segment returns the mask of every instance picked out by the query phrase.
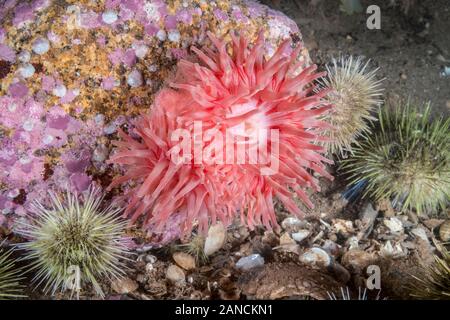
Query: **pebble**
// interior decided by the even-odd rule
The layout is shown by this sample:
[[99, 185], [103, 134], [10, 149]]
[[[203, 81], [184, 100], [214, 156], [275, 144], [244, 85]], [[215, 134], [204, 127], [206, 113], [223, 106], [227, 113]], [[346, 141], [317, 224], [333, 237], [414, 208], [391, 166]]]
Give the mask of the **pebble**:
[[186, 270], [190, 270], [195, 269], [196, 265], [194, 257], [184, 252], [177, 252], [172, 255], [173, 260], [175, 261], [177, 265]]
[[393, 217], [389, 219], [384, 219], [383, 222], [386, 227], [388, 227], [391, 233], [399, 233], [403, 231], [403, 226], [402, 221], [395, 217]]
[[221, 223], [218, 223], [212, 226], [211, 226], [209, 230], [208, 229], [208, 234], [205, 240], [204, 248], [204, 252], [206, 256], [209, 256], [221, 249], [225, 242], [226, 238], [226, 231], [224, 227]]
[[240, 258], [236, 263], [236, 268], [245, 271], [247, 271], [254, 268], [263, 266], [265, 262], [263, 257], [259, 254], [253, 254], [248, 256]]
[[35, 40], [32, 46], [32, 50], [37, 54], [41, 55], [46, 53], [50, 48], [50, 44], [48, 40], [44, 38], [40, 38], [36, 40]]
[[127, 84], [134, 88], [142, 86], [143, 82], [143, 77], [140, 71], [139, 71], [135, 69], [132, 71], [131, 71], [127, 78]]
[[111, 287], [113, 290], [119, 294], [127, 294], [134, 291], [138, 289], [138, 287], [139, 287], [137, 282], [127, 277], [117, 280], [116, 280], [111, 283]]
[[176, 284], [184, 284], [185, 282], [185, 276], [184, 272], [181, 268], [176, 265], [173, 264], [169, 266], [166, 272], [166, 278], [170, 281]]
[[445, 77], [449, 77], [450, 75], [450, 66], [444, 66], [443, 71], [441, 73], [442, 76]]
[[300, 261], [303, 263], [314, 266], [319, 267], [327, 267], [331, 265], [332, 260], [330, 256], [326, 251], [322, 249], [317, 247], [313, 247], [313, 248], [308, 249], [305, 253], [300, 256]]
[[292, 233], [292, 239], [299, 243], [301, 242], [310, 236], [310, 234], [311, 234], [309, 230], [302, 229], [294, 233]]
[[109, 11], [105, 11], [102, 15], [102, 21], [107, 24], [112, 24], [117, 21], [118, 17], [117, 13], [111, 10], [107, 10]]

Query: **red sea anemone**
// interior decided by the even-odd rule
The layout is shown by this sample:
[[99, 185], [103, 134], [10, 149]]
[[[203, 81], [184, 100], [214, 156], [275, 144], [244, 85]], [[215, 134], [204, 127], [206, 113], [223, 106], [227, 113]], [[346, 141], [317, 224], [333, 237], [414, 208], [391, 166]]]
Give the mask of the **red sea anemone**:
[[313, 65], [302, 70], [297, 60], [301, 46], [289, 53], [291, 42], [286, 40], [269, 60], [264, 57], [264, 41], [262, 33], [251, 48], [245, 38], [232, 36], [230, 45], [209, 34], [216, 50], [191, 48], [201, 61], [197, 62], [181, 60], [178, 65], [178, 72], [170, 88], [163, 88], [157, 96], [150, 112], [138, 119], [134, 132], [137, 139], [120, 131], [121, 141], [116, 142], [118, 149], [109, 161], [126, 167], [125, 175], [115, 178], [110, 188], [132, 180], [135, 186], [130, 193], [130, 201], [125, 214], [130, 215], [132, 224], [144, 215], [143, 227], [160, 233], [176, 215], [184, 233], [189, 233], [197, 222], [201, 232], [210, 224], [220, 220], [227, 226], [239, 211], [242, 221], [252, 228], [263, 223], [269, 229], [277, 225], [273, 204], [274, 197], [278, 198], [291, 213], [303, 215], [293, 199], [294, 192], [309, 208], [313, 206], [305, 192], [305, 187], [319, 191], [318, 181], [312, 176], [312, 170], [325, 177], [332, 178], [326, 171], [324, 163], [332, 163], [321, 155], [324, 150], [312, 142], [319, 140], [321, 132], [328, 124], [318, 119], [331, 107], [323, 103], [322, 98], [327, 93], [326, 89], [316, 94], [313, 81], [325, 74], [315, 72], [317, 66]]

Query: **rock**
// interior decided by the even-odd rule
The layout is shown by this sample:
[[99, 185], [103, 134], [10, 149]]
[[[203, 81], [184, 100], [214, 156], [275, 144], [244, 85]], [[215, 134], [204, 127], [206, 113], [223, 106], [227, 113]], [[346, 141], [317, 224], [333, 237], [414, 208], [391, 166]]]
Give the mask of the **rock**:
[[343, 256], [341, 260], [342, 265], [349, 270], [358, 273], [363, 273], [368, 266], [374, 263], [376, 259], [375, 259], [374, 255], [359, 249], [353, 249], [346, 252]]
[[310, 235], [312, 233], [308, 230], [302, 229], [294, 233], [292, 233], [292, 239], [299, 243], [300, 243]]
[[111, 284], [111, 288], [116, 292], [119, 294], [127, 294], [132, 292], [138, 289], [138, 287], [139, 287], [137, 282], [127, 277], [118, 280], [114, 280]]
[[314, 247], [309, 249], [304, 253], [300, 256], [300, 261], [305, 264], [313, 266], [322, 268], [327, 267], [331, 265], [332, 260], [330, 256], [326, 251], [322, 249], [317, 247]]
[[184, 272], [181, 268], [176, 265], [172, 265], [174, 264], [170, 265], [166, 271], [166, 278], [170, 281], [176, 284], [184, 284], [185, 282], [185, 276]]
[[240, 258], [236, 263], [236, 268], [245, 271], [247, 271], [254, 268], [263, 266], [265, 262], [263, 257], [259, 254], [252, 254], [252, 255]]
[[206, 256], [209, 256], [221, 249], [224, 244], [226, 240], [226, 232], [225, 228], [221, 223], [217, 223], [216, 225], [210, 227], [208, 234], [205, 240], [204, 248], [204, 252]]
[[439, 236], [442, 241], [446, 242], [450, 241], [450, 220], [447, 220], [443, 223], [442, 223], [439, 229]]
[[373, 222], [377, 217], [379, 212], [373, 208], [373, 207], [369, 202], [359, 214], [359, 219], [363, 221]]
[[386, 227], [388, 227], [391, 233], [399, 233], [403, 231], [403, 226], [402, 221], [395, 217], [393, 217], [389, 219], [384, 219], [383, 222]]
[[186, 270], [190, 270], [195, 269], [196, 266], [195, 259], [194, 257], [184, 252], [177, 252], [173, 254], [172, 257], [177, 264], [177, 265]]

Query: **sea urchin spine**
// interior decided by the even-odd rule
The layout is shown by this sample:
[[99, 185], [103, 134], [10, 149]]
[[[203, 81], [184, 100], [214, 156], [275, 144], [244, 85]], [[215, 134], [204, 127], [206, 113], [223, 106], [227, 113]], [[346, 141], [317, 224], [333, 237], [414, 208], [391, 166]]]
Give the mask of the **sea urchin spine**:
[[13, 299], [21, 297], [24, 297], [23, 292], [23, 288], [20, 284], [20, 280], [22, 279], [23, 269], [18, 267], [17, 266], [17, 261], [11, 258], [12, 250], [5, 250], [1, 247], [4, 243], [0, 243], [0, 300]]

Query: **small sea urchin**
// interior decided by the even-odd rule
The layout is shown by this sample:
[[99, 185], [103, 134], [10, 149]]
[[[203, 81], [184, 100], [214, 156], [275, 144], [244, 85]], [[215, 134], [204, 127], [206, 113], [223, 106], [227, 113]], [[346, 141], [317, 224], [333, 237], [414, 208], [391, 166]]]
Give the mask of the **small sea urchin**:
[[[205, 232], [209, 224], [220, 220], [227, 226], [239, 211], [242, 222], [251, 228], [261, 224], [271, 228], [277, 225], [272, 198], [277, 197], [293, 214], [302, 214], [292, 198], [292, 191], [311, 208], [312, 204], [303, 188], [319, 190], [318, 181], [312, 174], [311, 170], [330, 178], [323, 163], [333, 163], [319, 154], [325, 150], [313, 143], [327, 124], [318, 118], [332, 108], [323, 104], [322, 97], [327, 94], [326, 90], [316, 93], [313, 81], [325, 74], [315, 73], [316, 65], [300, 68], [305, 63], [296, 61], [302, 46], [292, 50], [291, 41], [285, 41], [271, 58], [267, 59], [264, 53], [264, 40], [261, 34], [252, 47], [244, 37], [233, 36], [230, 44], [208, 34], [217, 50], [192, 48], [199, 58], [199, 63], [181, 60], [178, 65], [178, 73], [171, 88], [164, 88], [157, 96], [149, 114], [141, 116], [134, 131], [139, 140], [122, 132], [117, 151], [109, 160], [113, 163], [123, 165], [127, 171], [124, 176], [115, 178], [110, 188], [131, 180], [138, 183], [130, 194], [130, 203], [124, 214], [131, 215], [132, 223], [142, 216], [144, 229], [161, 232], [172, 215], [181, 216], [181, 228], [185, 235], [198, 223], [200, 233]], [[180, 154], [186, 160], [179, 163]], [[186, 148], [180, 147], [180, 141], [185, 144]]]
[[0, 300], [20, 298], [18, 297], [24, 297], [23, 292], [23, 288], [20, 282], [23, 272], [22, 268], [17, 267], [17, 261], [11, 257], [12, 253], [12, 250], [5, 250], [1, 247], [2, 243], [0, 243]]
[[381, 102], [380, 98], [382, 94], [381, 84], [382, 80], [376, 80], [376, 73], [378, 69], [369, 70], [369, 65], [370, 61], [364, 62], [362, 58], [350, 56], [346, 58], [333, 59], [332, 63], [326, 66], [327, 76], [319, 81], [323, 86], [331, 89], [330, 93], [325, 97], [334, 107], [333, 111], [326, 116], [327, 120], [333, 127], [326, 131], [326, 135], [330, 139], [324, 143], [330, 153], [342, 156], [347, 152], [352, 152], [352, 144], [356, 143], [359, 136], [363, 133], [369, 131], [369, 126], [368, 121], [374, 119], [370, 114]]
[[53, 208], [45, 208], [40, 202], [33, 202], [33, 215], [31, 224], [24, 224], [21, 229], [21, 233], [30, 240], [18, 246], [27, 251], [25, 259], [32, 260], [30, 269], [36, 272], [34, 279], [38, 286], [44, 283], [44, 291], [53, 294], [58, 290], [65, 291], [70, 288], [71, 294], [75, 293], [78, 295], [83, 285], [88, 284], [92, 285], [96, 293], [103, 297], [103, 292], [99, 283], [100, 278], [118, 278], [125, 272], [123, 261], [126, 249], [123, 234], [125, 223], [117, 216], [120, 210], [109, 206], [102, 210], [101, 205], [103, 198], [95, 188], [91, 188], [83, 197], [67, 192], [62, 202], [55, 194], [50, 193]]
[[354, 155], [343, 161], [342, 172], [348, 176], [351, 185], [363, 184], [363, 196], [370, 196], [378, 200], [383, 199], [390, 199], [396, 207], [403, 209], [415, 209], [419, 214], [423, 212], [436, 212], [448, 204], [450, 185], [450, 137], [449, 132], [450, 120], [437, 119], [433, 121], [430, 120], [430, 105], [425, 106], [423, 112], [407, 103], [392, 110], [385, 108], [379, 110], [379, 122], [374, 128], [374, 133], [367, 136], [354, 150]]

